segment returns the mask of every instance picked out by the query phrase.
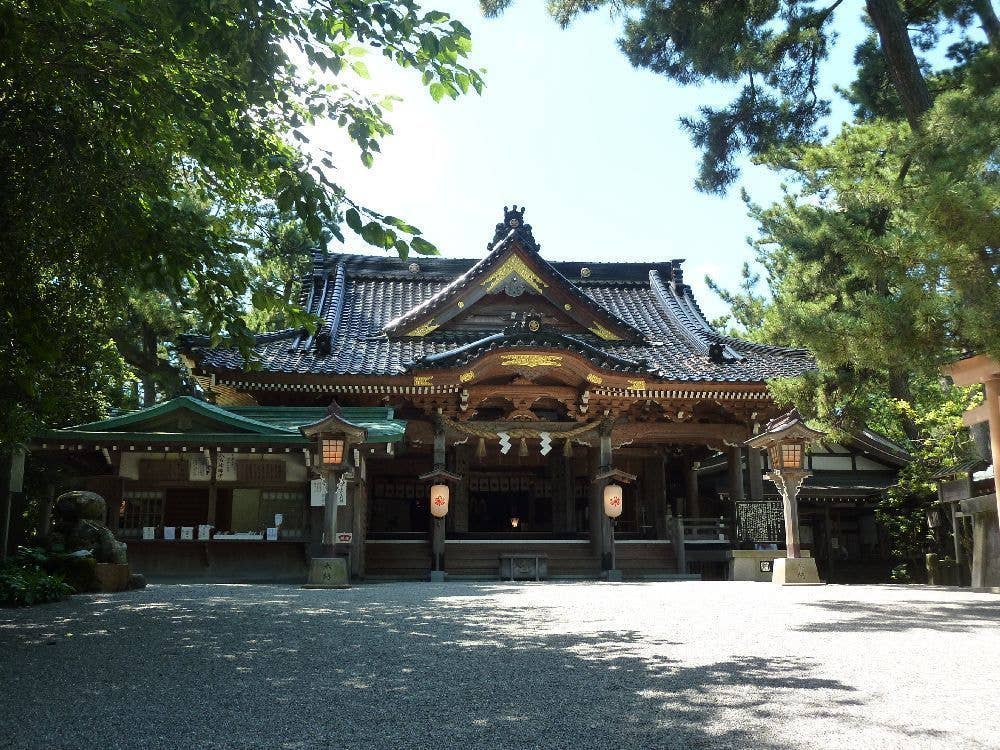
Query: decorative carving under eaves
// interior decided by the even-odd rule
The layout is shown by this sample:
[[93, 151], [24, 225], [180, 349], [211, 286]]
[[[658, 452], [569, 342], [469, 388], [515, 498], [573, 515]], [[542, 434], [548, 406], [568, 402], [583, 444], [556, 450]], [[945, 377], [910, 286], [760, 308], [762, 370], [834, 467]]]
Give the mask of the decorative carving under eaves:
[[540, 294], [547, 285], [519, 256], [512, 254], [481, 283], [488, 293], [494, 292], [497, 288], [504, 284], [510, 276], [516, 276], [525, 284]]
[[528, 368], [541, 367], [562, 367], [563, 357], [560, 355], [529, 353], [513, 353], [511, 354], [502, 354], [500, 358], [500, 365], [504, 367], [515, 368], [524, 367]]

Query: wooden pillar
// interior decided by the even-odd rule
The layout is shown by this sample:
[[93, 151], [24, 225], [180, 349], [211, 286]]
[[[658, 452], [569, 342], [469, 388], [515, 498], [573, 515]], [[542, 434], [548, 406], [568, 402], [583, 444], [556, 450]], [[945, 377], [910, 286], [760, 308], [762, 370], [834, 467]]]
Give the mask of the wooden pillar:
[[832, 580], [835, 566], [833, 544], [832, 542], [834, 534], [832, 526], [832, 522], [829, 504], [824, 504], [823, 509], [825, 545], [825, 554], [827, 567], [826, 576], [828, 580]]
[[569, 522], [567, 515], [568, 510], [565, 499], [565, 481], [566, 463], [561, 451], [554, 450], [549, 453], [546, 463], [547, 477], [552, 486], [551, 496], [552, 510], [551, 508], [552, 530], [555, 533], [565, 532], [568, 528]]
[[653, 455], [644, 458], [641, 482], [648, 518], [653, 524], [656, 539], [668, 539], [669, 537], [664, 456], [660, 450], [654, 449]]
[[700, 517], [700, 506], [699, 483], [698, 474], [699, 462], [688, 459], [685, 470], [685, 506], [679, 515], [685, 514], [689, 517], [696, 518]]
[[727, 472], [728, 480], [728, 489], [731, 502], [738, 502], [745, 499], [743, 479], [742, 454], [742, 450], [740, 446], [735, 445], [728, 448]]
[[[431, 541], [433, 565], [435, 570], [445, 570], [445, 565], [444, 557], [446, 534], [446, 523], [444, 518], [433, 518], [431, 529]], [[434, 468], [446, 468], [446, 453], [445, 432], [443, 424], [439, 420], [435, 422], [433, 460]], [[440, 561], [440, 568], [438, 568], [438, 561]]]
[[326, 485], [326, 493], [324, 509], [322, 545], [322, 557], [335, 557], [335, 543], [337, 531], [337, 487], [339, 479], [339, 472], [330, 471], [325, 473]]
[[[592, 545], [595, 551], [600, 557], [603, 570], [611, 570], [611, 525], [610, 520], [603, 511], [603, 492], [606, 485], [606, 480], [596, 481], [592, 480], [590, 502], [590, 530]], [[597, 450], [590, 449], [590, 463], [591, 477], [612, 466], [612, 454], [610, 429], [602, 429], [599, 436], [599, 446]]]
[[576, 504], [576, 460], [571, 456], [560, 455], [561, 463], [561, 494], [566, 522], [563, 529], [568, 533], [575, 533], [579, 531]]
[[367, 525], [366, 521], [367, 505], [367, 483], [363, 481], [357, 485], [354, 495], [354, 503], [352, 525], [352, 532], [353, 536], [351, 548], [351, 575], [356, 578], [363, 578], [365, 574], [365, 554]]
[[747, 448], [748, 461], [747, 461], [749, 476], [750, 499], [754, 501], [760, 501], [764, 499], [763, 482], [763, 468], [762, 453], [759, 449], [753, 448]]
[[470, 456], [472, 448], [470, 443], [454, 446], [455, 454], [455, 472], [461, 476], [461, 480], [455, 489], [451, 504], [450, 515], [453, 515], [453, 530], [458, 533], [467, 533], [469, 526], [469, 476]]
[[603, 511], [603, 483], [595, 481], [593, 477], [601, 471], [600, 449], [592, 446], [587, 449], [588, 453], [588, 474], [590, 478], [590, 489], [588, 513], [589, 519], [589, 533], [593, 552], [599, 557], [603, 559], [604, 550], [603, 537], [603, 528], [602, 524], [604, 516]]
[[219, 452], [216, 450], [210, 450], [210, 460], [211, 464], [209, 473], [208, 502], [206, 517], [206, 523], [214, 527], [215, 526], [217, 509], [217, 483]]

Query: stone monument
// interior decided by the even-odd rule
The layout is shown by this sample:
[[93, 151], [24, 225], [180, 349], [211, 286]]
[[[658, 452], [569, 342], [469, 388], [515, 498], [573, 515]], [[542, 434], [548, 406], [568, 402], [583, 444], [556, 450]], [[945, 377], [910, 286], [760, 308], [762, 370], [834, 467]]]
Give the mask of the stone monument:
[[[140, 575], [132, 574], [127, 562], [127, 545], [117, 540], [105, 524], [106, 504], [102, 496], [94, 492], [77, 490], [64, 493], [56, 499], [53, 510], [53, 522], [45, 541], [46, 550], [53, 555], [52, 564], [59, 572], [69, 572], [74, 566], [75, 587], [101, 591], [118, 591], [145, 587], [145, 579]], [[95, 561], [91, 573], [88, 559]]]

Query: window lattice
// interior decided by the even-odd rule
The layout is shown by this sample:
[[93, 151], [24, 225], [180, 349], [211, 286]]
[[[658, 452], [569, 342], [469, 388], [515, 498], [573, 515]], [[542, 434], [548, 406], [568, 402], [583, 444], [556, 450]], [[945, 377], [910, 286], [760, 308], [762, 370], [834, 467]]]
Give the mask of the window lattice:
[[261, 493], [259, 521], [263, 529], [274, 525], [274, 518], [276, 514], [283, 514], [283, 519], [280, 532], [282, 537], [288, 539], [303, 538], [306, 532], [305, 511], [308, 499], [304, 493], [296, 491], [276, 491], [266, 490]]
[[119, 513], [119, 526], [121, 535], [129, 537], [140, 537], [142, 528], [146, 526], [158, 526], [162, 524], [164, 507], [164, 491], [136, 490], [124, 492]]

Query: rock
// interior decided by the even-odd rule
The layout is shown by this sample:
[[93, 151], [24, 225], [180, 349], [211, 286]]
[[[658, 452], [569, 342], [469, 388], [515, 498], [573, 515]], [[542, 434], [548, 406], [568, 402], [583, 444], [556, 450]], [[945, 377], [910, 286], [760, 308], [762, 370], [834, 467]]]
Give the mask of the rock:
[[100, 587], [100, 592], [117, 592], [127, 590], [130, 577], [130, 571], [129, 566], [125, 564], [107, 563], [98, 563], [96, 566], [96, 572]]
[[129, 576], [127, 584], [126, 590], [134, 590], [146, 588], [147, 583], [144, 575], [138, 573], [134, 573]]

